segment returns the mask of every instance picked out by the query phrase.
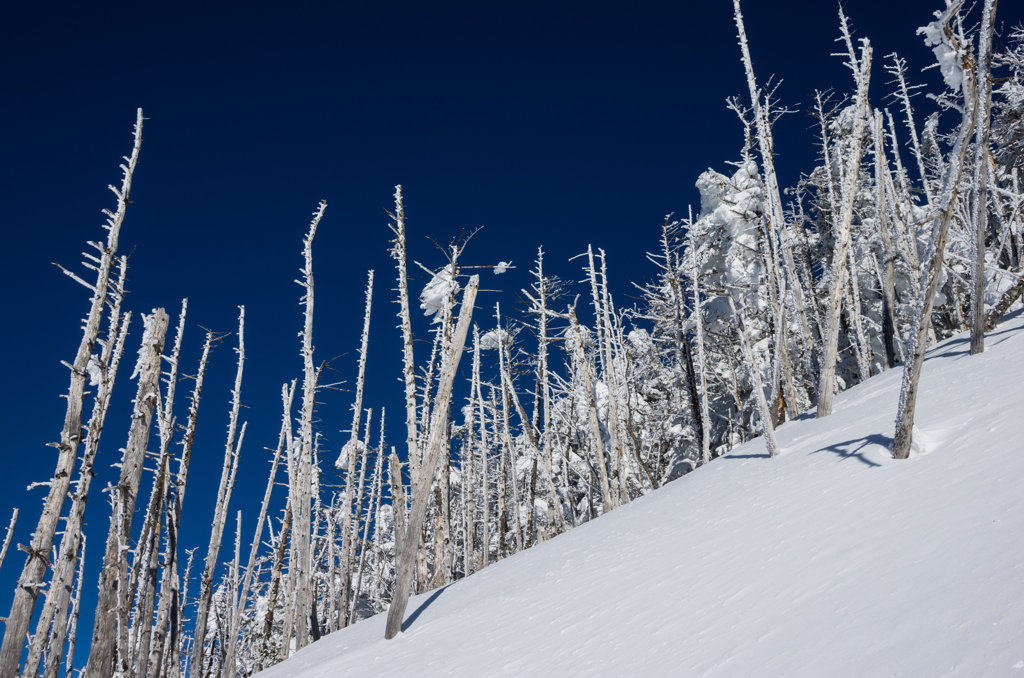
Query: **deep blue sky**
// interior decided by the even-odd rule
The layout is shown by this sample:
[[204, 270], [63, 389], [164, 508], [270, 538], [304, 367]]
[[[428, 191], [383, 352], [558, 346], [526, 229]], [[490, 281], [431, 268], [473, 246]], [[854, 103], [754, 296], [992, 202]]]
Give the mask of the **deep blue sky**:
[[[128, 308], [137, 314], [131, 347], [107, 422], [89, 516], [92, 542], [85, 590], [93, 596], [108, 513], [99, 489], [113, 479], [135, 386], [128, 378], [139, 335], [138, 313], [163, 305], [174, 318], [182, 296], [191, 299], [183, 371], [193, 373], [204, 327], [233, 332], [238, 304], [246, 304], [248, 358], [242, 396], [250, 423], [234, 505], [244, 510], [248, 535], [262, 490], [267, 446], [277, 442], [279, 384], [300, 374], [298, 285], [301, 239], [319, 199], [330, 203], [315, 244], [317, 295], [316, 349], [319, 360], [339, 356], [340, 380], [353, 376], [367, 268], [377, 269], [367, 406], [391, 409], [391, 443], [398, 443], [401, 395], [386, 217], [395, 183], [406, 186], [411, 257], [435, 268], [443, 262], [427, 235], [442, 242], [482, 225], [463, 261], [486, 264], [510, 259], [520, 267], [499, 278], [486, 274], [483, 286], [507, 292], [482, 296], [481, 305], [511, 307], [539, 245], [546, 249], [548, 272], [577, 279], [580, 263], [565, 261], [591, 243], [608, 251], [611, 277], [624, 307], [629, 282], [655, 275], [644, 254], [655, 247], [662, 216], [700, 203], [693, 182], [708, 166], [725, 171], [742, 146], [741, 129], [723, 99], [747, 93], [728, 0], [686, 3], [422, 3], [242, 4], [10, 3], [0, 13], [0, 67], [4, 96], [0, 112], [5, 273], [12, 287], [0, 349], [7, 358], [3, 378], [4, 473], [0, 475], [0, 523], [5, 525], [12, 506], [23, 508], [15, 540], [26, 543], [37, 519], [43, 490], [23, 491], [28, 482], [49, 479], [55, 457], [45, 444], [60, 435], [68, 377], [59, 360], [72, 360], [88, 295], [49, 263], [75, 266], [86, 239], [102, 239], [100, 209], [114, 204], [106, 184], [119, 182], [118, 162], [129, 150], [136, 106], [149, 118], [120, 250], [131, 253]], [[851, 77], [838, 58], [836, 5], [828, 2], [750, 0], [744, 6], [758, 78], [782, 77], [781, 100], [802, 110], [778, 123], [776, 147], [783, 187], [811, 168], [815, 149], [805, 108], [815, 87], [849, 91]], [[205, 545], [223, 444], [234, 359], [232, 336], [216, 349], [209, 373], [184, 520], [183, 548]], [[910, 61], [911, 79], [935, 84], [936, 72], [918, 73], [933, 57], [915, 33], [942, 0], [849, 0], [845, 7], [857, 32], [875, 43], [874, 105], [890, 90], [879, 59], [896, 49]], [[320, 411], [327, 447], [336, 451], [349, 418], [347, 394], [325, 394]], [[0, 575], [0, 615], [6, 613], [23, 556], [12, 551]], [[999, 15], [1008, 25], [1021, 22], [1021, 7], [1005, 1]]]

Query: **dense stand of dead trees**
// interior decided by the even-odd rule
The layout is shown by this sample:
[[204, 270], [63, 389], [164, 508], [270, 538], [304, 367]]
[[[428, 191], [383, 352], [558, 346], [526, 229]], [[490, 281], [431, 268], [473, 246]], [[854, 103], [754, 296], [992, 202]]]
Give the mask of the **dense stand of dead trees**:
[[[116, 483], [105, 488], [111, 507], [85, 676], [147, 678], [249, 676], [336, 630], [388, 609], [387, 638], [400, 633], [409, 596], [450, 583], [642, 496], [758, 434], [776, 456], [775, 427], [804, 410], [829, 415], [835, 393], [902, 363], [903, 379], [893, 454], [905, 459], [911, 451], [915, 397], [928, 344], [970, 328], [972, 354], [984, 349], [984, 336], [1024, 293], [1024, 198], [1018, 178], [1024, 135], [1018, 109], [1024, 102], [1024, 31], [1011, 51], [992, 55], [996, 0], [984, 0], [979, 28], [967, 35], [959, 1], [949, 3], [924, 32], [929, 47], [955, 56], [945, 71], [945, 106], [960, 113], [944, 153], [935, 116], [918, 133], [903, 59], [886, 57], [910, 143], [902, 143], [892, 111], [871, 105], [873, 51], [867, 39], [856, 50], [846, 16], [840, 12], [840, 33], [854, 85], [849, 105], [834, 105], [827, 92], [814, 98], [822, 163], [798, 182], [785, 206], [774, 167], [772, 127], [782, 110], [755, 78], [739, 0], [733, 3], [750, 102], [729, 101], [745, 126], [743, 154], [733, 177], [710, 171], [701, 176], [702, 215], [662, 224], [656, 279], [640, 287], [642, 305], [616, 309], [605, 251], [586, 247], [583, 271], [590, 301], [582, 305], [567, 283], [546, 273], [540, 249], [519, 321], [494, 306], [493, 328], [482, 312], [479, 267], [502, 273], [510, 266], [473, 267], [463, 264], [468, 238], [445, 249], [446, 264], [433, 271], [419, 301], [433, 321], [429, 358], [415, 356], [404, 197], [398, 185], [391, 215], [402, 350], [405, 446], [387, 447], [384, 409], [374, 441], [374, 409], [364, 407], [374, 276], [369, 272], [350, 423], [334, 468], [340, 485], [321, 475], [321, 429], [328, 416], [316, 411], [326, 363], [314, 357], [314, 239], [328, 205], [320, 202], [303, 241], [301, 377], [282, 386], [282, 421], [247, 555], [243, 553], [244, 513], [235, 512], [234, 550], [223, 549], [247, 423], [241, 420], [245, 308], [240, 309], [228, 431], [208, 546], [190, 598], [194, 548], [182, 564], [179, 533], [204, 378], [213, 347], [225, 338], [207, 331], [183, 424], [174, 415], [187, 304], [183, 303], [169, 351], [165, 347], [170, 318], [161, 308], [144, 317], [134, 405]], [[122, 310], [128, 260], [116, 253], [142, 140], [142, 110], [113, 211], [107, 211], [107, 239], [85, 257], [95, 282], [64, 271], [93, 294], [70, 381], [55, 470], [30, 545], [17, 545], [26, 555], [0, 649], [0, 676], [72, 676], [85, 563], [84, 514], [116, 375], [126, 347], [132, 313]], [[993, 63], [1013, 71], [993, 105]], [[0, 551], [3, 566], [19, 516], [15, 508]], [[919, 179], [913, 182], [900, 157], [907, 146]], [[275, 487], [285, 487], [281, 514], [271, 512]], [[153, 472], [150, 493], [142, 499], [144, 470]], [[153, 428], [160, 445], [146, 455]]]

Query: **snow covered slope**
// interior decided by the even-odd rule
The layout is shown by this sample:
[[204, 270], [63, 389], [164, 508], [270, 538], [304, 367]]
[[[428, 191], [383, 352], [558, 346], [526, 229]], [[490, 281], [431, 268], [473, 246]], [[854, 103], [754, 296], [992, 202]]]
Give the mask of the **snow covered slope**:
[[266, 678], [340, 676], [911, 676], [1024, 676], [1024, 334], [1024, 321], [1018, 313], [987, 338], [987, 353], [970, 358], [967, 334], [940, 344], [931, 351], [924, 370], [915, 437], [925, 445], [907, 462], [889, 459], [901, 370], [892, 370], [836, 397], [835, 414], [821, 421], [807, 416], [778, 428], [782, 457], [769, 460], [759, 439], [623, 508], [440, 591], [411, 599], [406, 630], [392, 641], [384, 641], [384, 614], [328, 636], [263, 674]]

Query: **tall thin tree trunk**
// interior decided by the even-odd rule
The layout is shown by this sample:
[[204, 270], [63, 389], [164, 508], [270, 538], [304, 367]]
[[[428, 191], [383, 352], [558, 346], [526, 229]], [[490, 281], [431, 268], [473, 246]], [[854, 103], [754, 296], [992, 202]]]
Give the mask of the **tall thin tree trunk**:
[[850, 64], [857, 66], [857, 107], [850, 153], [845, 177], [847, 182], [842, 194], [843, 200], [839, 223], [837, 227], [837, 241], [833, 257], [832, 284], [827, 307], [826, 332], [818, 396], [817, 416], [821, 418], [831, 414], [834, 394], [839, 330], [839, 317], [842, 306], [841, 299], [847, 278], [848, 250], [850, 243], [850, 227], [852, 222], [854, 201], [859, 174], [863, 133], [868, 109], [868, 93], [872, 52], [870, 44], [864, 41], [859, 64]]
[[158, 400], [162, 355], [169, 316], [161, 309], [157, 309], [144, 320], [146, 327], [135, 373], [140, 376], [128, 440], [122, 460], [119, 480], [114, 490], [114, 505], [100, 579], [93, 634], [87, 670], [92, 676], [110, 676], [115, 672], [115, 658], [127, 652], [128, 648], [118, 647], [122, 634], [118, 633], [118, 617], [124, 615], [130, 600], [128, 593], [122, 588], [125, 575], [125, 549], [129, 542], [132, 522], [154, 410]]
[[446, 417], [454, 380], [468, 332], [480, 277], [472, 276], [463, 295], [461, 311], [453, 342], [445, 358], [435, 400], [434, 419], [420, 476], [420, 485], [415, 488], [412, 511], [402, 543], [403, 548], [398, 558], [395, 591], [389, 612], [385, 637], [391, 639], [400, 632], [411, 586], [415, 556], [422, 534], [422, 529], [430, 493], [430, 483], [442, 451], [441, 446], [446, 438], [442, 418]]
[[34, 612], [40, 584], [44, 579], [49, 564], [49, 557], [63, 505], [67, 496], [81, 435], [81, 423], [89, 363], [93, 353], [107, 299], [110, 270], [116, 254], [120, 232], [130, 200], [130, 190], [142, 142], [142, 109], [138, 109], [132, 154], [122, 166], [123, 177], [120, 189], [112, 188], [118, 203], [115, 212], [106, 211], [107, 243], [94, 245], [100, 254], [99, 261], [94, 267], [97, 282], [90, 284], [71, 274], [74, 279], [93, 291], [89, 312], [84, 323], [83, 335], [73, 364], [69, 365], [71, 373], [65, 417], [59, 443], [55, 444], [59, 456], [39, 520], [36, 526], [7, 620], [0, 656], [0, 676], [17, 676], [22, 650]]
[[895, 338], [896, 319], [895, 296], [895, 276], [893, 247], [891, 241], [888, 214], [888, 201], [886, 197], [886, 178], [889, 172], [884, 150], [884, 132], [881, 111], [875, 109], [873, 132], [874, 142], [876, 197], [876, 224], [879, 231], [884, 257], [884, 270], [882, 282], [883, 296], [882, 322], [885, 365], [886, 370], [896, 363]]
[[[303, 299], [305, 306], [301, 355], [303, 359], [303, 398], [294, 477], [290, 479], [291, 484], [293, 520], [292, 539], [294, 561], [290, 561], [289, 574], [294, 586], [294, 599], [285, 603], [293, 608], [296, 640], [295, 646], [296, 650], [304, 648], [309, 642], [309, 623], [311, 604], [309, 576], [311, 571], [310, 530], [311, 471], [313, 448], [313, 416], [319, 371], [314, 367], [313, 354], [314, 281], [312, 263], [312, 242], [327, 205], [326, 201], [321, 201], [311, 223], [309, 231], [304, 241], [303, 253], [304, 259], [303, 279], [299, 284], [306, 290]], [[284, 638], [286, 658], [289, 652], [290, 635]]]
[[213, 578], [216, 568], [234, 477], [245, 428], [244, 423], [236, 444], [236, 435], [238, 416], [241, 405], [240, 394], [245, 359], [244, 338], [244, 307], [240, 307], [237, 351], [238, 357], [236, 374], [232, 391], [232, 407], [229, 418], [228, 433], [222, 470], [208, 548], [203, 571], [200, 582], [200, 590], [195, 621], [194, 644], [191, 665], [192, 675], [198, 677], [204, 666], [205, 640], [207, 621], [213, 594]]
[[974, 101], [965, 102], [964, 117], [945, 172], [939, 198], [937, 202], [938, 214], [932, 224], [932, 236], [926, 261], [928, 265], [927, 270], [922, 270], [921, 284], [907, 348], [908, 358], [905, 364], [893, 445], [893, 458], [905, 459], [910, 456], [917, 392], [926, 351], [934, 299], [942, 269], [946, 239], [955, 208], [968, 147], [968, 142], [977, 120], [978, 98], [972, 94], [976, 85], [974, 72], [969, 61], [965, 60], [963, 92]]
[[[341, 591], [338, 605], [344, 617], [339, 621], [343, 627], [350, 623], [349, 615], [351, 587], [352, 563], [355, 554], [352, 536], [358, 532], [358, 507], [353, 509], [353, 497], [356, 469], [357, 451], [365, 378], [365, 373], [371, 313], [374, 273], [371, 269], [368, 273], [365, 302], [364, 319], [359, 356], [355, 401], [353, 405], [353, 420], [349, 433], [347, 466], [345, 480], [345, 496], [340, 526], [343, 542], [341, 570]], [[357, 517], [355, 529], [352, 526], [352, 516], [355, 509]], [[340, 468], [340, 457], [335, 466]]]
[[0, 548], [0, 566], [1, 568], [9, 548], [18, 517], [20, 508], [14, 508], [11, 519], [5, 533], [5, 537], [2, 548]]
[[767, 448], [770, 456], [775, 458], [779, 453], [779, 449], [776, 441], [774, 429], [768, 405], [765, 396], [764, 388], [759, 367], [753, 358], [741, 312], [737, 310], [732, 294], [730, 292], [727, 296], [734, 317], [737, 323], [737, 331], [744, 359], [748, 367], [750, 373]]
[[[97, 390], [85, 440], [85, 447], [70, 511], [67, 519], [53, 578], [37, 625], [35, 638], [30, 647], [25, 673], [32, 676], [37, 674], [43, 646], [57, 647], [63, 645], [68, 623], [68, 613], [80, 544], [84, 536], [82, 532], [86, 503], [94, 473], [93, 469], [116, 375], [123, 354], [131, 313], [125, 313], [123, 320], [119, 317], [126, 272], [126, 258], [121, 256], [119, 278], [112, 291], [112, 305], [107, 336], [96, 367]], [[47, 672], [52, 668], [54, 678], [59, 667], [60, 653], [56, 652], [47, 659]]]
[[575, 350], [578, 362], [588, 401], [589, 419], [598, 468], [599, 481], [602, 494], [602, 513], [615, 509], [614, 496], [611, 492], [603, 443], [589, 363], [585, 353], [583, 335], [574, 307], [570, 305], [568, 313], [572, 329], [575, 335]]
[[977, 112], [975, 126], [974, 200], [975, 252], [971, 314], [971, 336], [970, 351], [972, 355], [984, 352], [985, 318], [985, 248], [988, 225], [988, 200], [987, 191], [988, 183], [992, 81], [991, 74], [992, 50], [992, 38], [997, 0], [985, 0], [981, 28], [978, 37], [979, 43], [976, 81], [977, 93]]

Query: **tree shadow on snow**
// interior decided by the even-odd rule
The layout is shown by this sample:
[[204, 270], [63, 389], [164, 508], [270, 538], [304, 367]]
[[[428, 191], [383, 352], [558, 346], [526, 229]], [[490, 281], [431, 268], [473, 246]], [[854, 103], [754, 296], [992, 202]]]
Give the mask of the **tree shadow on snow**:
[[[831, 452], [845, 458], [854, 458], [871, 467], [880, 467], [880, 464], [866, 457], [861, 451], [866, 447], [876, 445], [888, 450], [893, 442], [893, 438], [880, 434], [871, 434], [862, 438], [853, 439], [815, 450], [813, 453], [824, 452]], [[848, 449], [853, 446], [857, 447]]]
[[430, 605], [446, 590], [447, 586], [438, 589], [411, 614], [403, 623], [401, 629], [403, 633], [412, 625], [425, 609]]

